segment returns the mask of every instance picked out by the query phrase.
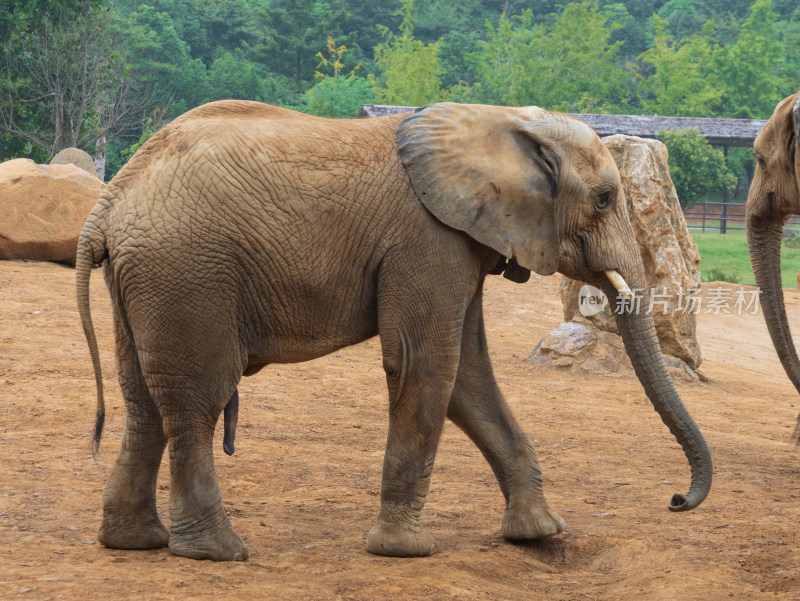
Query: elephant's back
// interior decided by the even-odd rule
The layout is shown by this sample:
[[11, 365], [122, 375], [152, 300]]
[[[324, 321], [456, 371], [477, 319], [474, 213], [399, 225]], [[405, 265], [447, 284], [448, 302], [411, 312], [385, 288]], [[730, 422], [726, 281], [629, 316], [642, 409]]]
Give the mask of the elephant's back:
[[218, 190], [212, 190], [214, 183], [255, 193], [269, 179], [283, 182], [276, 195], [281, 196], [295, 183], [342, 191], [348, 182], [359, 180], [363, 183], [371, 178], [387, 181], [406, 178], [396, 150], [395, 138], [397, 127], [405, 115], [395, 115], [374, 119], [331, 119], [315, 117], [279, 107], [251, 101], [228, 100], [209, 103], [188, 111], [154, 134], [137, 152], [109, 184], [104, 196], [117, 202], [125, 198], [138, 202], [147, 201], [151, 212], [160, 203], [202, 198], [204, 193], [210, 192], [221, 200]]
[[[175, 120], [149, 139], [109, 185], [104, 194], [106, 233], [111, 258], [135, 253], [151, 255], [152, 261], [160, 262], [166, 248], [173, 253], [211, 254], [241, 263], [241, 257], [256, 256], [276, 264], [286, 255], [310, 261], [304, 267], [318, 273], [337, 274], [360, 262], [373, 264], [405, 225], [417, 221], [424, 210], [414, 193], [396, 150], [395, 132], [402, 117], [343, 120], [318, 118], [259, 103], [243, 101], [221, 101], [198, 107]], [[320, 257], [322, 244], [334, 238], [343, 248]]]
[[236, 158], [246, 158], [240, 155], [245, 152], [259, 153], [270, 149], [286, 154], [296, 150], [311, 155], [335, 155], [340, 152], [350, 155], [350, 159], [374, 160], [386, 155], [395, 154], [395, 137], [398, 125], [407, 115], [403, 114], [371, 119], [336, 119], [316, 117], [280, 107], [252, 101], [224, 100], [206, 104], [193, 109], [180, 116], [153, 135], [120, 171], [121, 179], [147, 169], [157, 168], [159, 163], [193, 155], [193, 150], [211, 160], [232, 155]]

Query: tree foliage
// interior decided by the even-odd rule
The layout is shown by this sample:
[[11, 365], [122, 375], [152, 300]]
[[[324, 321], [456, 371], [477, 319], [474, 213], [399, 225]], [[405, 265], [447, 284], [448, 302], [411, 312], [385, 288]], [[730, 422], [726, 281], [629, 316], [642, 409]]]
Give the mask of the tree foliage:
[[[327, 43], [327, 57], [321, 52], [316, 55], [321, 60], [317, 66], [318, 71], [315, 75], [319, 81], [304, 94], [302, 99], [308, 112], [317, 116], [332, 117], [355, 117], [361, 105], [371, 103], [376, 93], [372, 82], [355, 75], [358, 65], [345, 76], [340, 73], [344, 70], [343, 56], [347, 50], [345, 45], [337, 46], [333, 38], [329, 36]], [[330, 75], [323, 71], [331, 71]]]
[[412, 13], [414, 0], [401, 0], [402, 7], [399, 12], [403, 16], [399, 29], [399, 35], [392, 32], [388, 27], [379, 26], [385, 40], [375, 47], [375, 61], [382, 73], [377, 87], [378, 97], [383, 103], [414, 106], [423, 105], [442, 100], [441, 77], [443, 70], [439, 63], [438, 57], [441, 45], [439, 41], [432, 44], [427, 44], [414, 38]]
[[487, 28], [486, 40], [481, 41], [482, 53], [470, 56], [476, 65], [480, 80], [474, 89], [474, 97], [485, 102], [520, 105], [532, 104], [555, 110], [578, 112], [608, 112], [625, 105], [631, 88], [630, 75], [619, 66], [616, 60], [622, 41], [611, 42], [614, 24], [608, 22], [608, 15], [598, 10], [596, 1], [568, 4], [552, 25], [534, 25], [532, 11], [528, 10], [519, 15], [511, 16], [503, 15], [496, 27], [490, 24]]
[[691, 128], [680, 131], [660, 131], [657, 138], [666, 145], [669, 153], [669, 168], [681, 206], [688, 208], [703, 200], [709, 192], [731, 188], [736, 182], [736, 177], [728, 170], [722, 150], [713, 148], [697, 129]]
[[125, 58], [120, 54], [110, 33], [110, 20], [104, 7], [86, 0], [68, 8], [54, 7], [52, 11], [40, 16], [32, 29], [21, 32], [19, 36], [6, 42], [7, 77], [0, 85], [0, 124], [6, 132], [37, 146], [50, 156], [67, 147], [82, 147], [94, 152], [97, 146], [104, 147], [107, 136], [113, 135], [129, 124], [134, 108], [129, 96], [131, 83]]
[[772, 0], [755, 0], [750, 15], [744, 23], [735, 44], [720, 49], [718, 63], [718, 67], [725, 91], [725, 113], [736, 118], [768, 118], [771, 114], [786, 82], [782, 80], [780, 67], [783, 56], [783, 50], [776, 26], [777, 13], [772, 12]]
[[654, 15], [654, 44], [638, 58], [641, 63], [653, 67], [645, 71], [651, 73], [646, 78], [640, 74], [640, 94], [642, 107], [647, 112], [675, 116], [707, 116], [719, 111], [722, 101], [723, 89], [716, 73], [714, 27], [713, 21], [707, 21], [700, 32], [677, 42], [667, 30], [668, 22]]
[[[96, 155], [108, 144], [109, 176], [124, 162], [128, 150], [159, 124], [151, 118], [156, 110], [168, 120], [206, 101], [225, 98], [260, 100], [327, 116], [353, 116], [362, 102], [419, 105], [442, 100], [536, 106], [571, 112], [608, 112], [715, 117], [768, 117], [777, 101], [800, 88], [800, 8], [795, 0], [585, 0], [574, 2], [555, 0], [370, 0], [0, 0], [0, 53], [5, 69], [0, 69], [0, 159], [27, 155], [43, 161], [66, 139]], [[60, 92], [41, 86], [40, 80], [49, 68], [72, 74], [71, 88], [86, 99], [59, 113]], [[77, 54], [85, 33], [98, 34], [91, 65]], [[335, 58], [325, 46], [329, 36], [338, 42], [333, 49], [346, 48], [336, 60], [361, 67], [354, 70], [323, 63]], [[749, 153], [730, 154], [732, 169], [741, 176], [752, 167]], [[98, 25], [77, 33], [86, 10]], [[72, 37], [56, 40], [54, 22], [64, 34], [72, 27]], [[111, 115], [132, 107], [113, 128]]]

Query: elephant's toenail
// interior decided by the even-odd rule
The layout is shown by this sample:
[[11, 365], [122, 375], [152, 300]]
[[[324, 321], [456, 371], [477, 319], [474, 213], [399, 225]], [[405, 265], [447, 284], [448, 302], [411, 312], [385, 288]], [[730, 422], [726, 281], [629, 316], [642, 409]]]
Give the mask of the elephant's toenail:
[[232, 558], [232, 561], [244, 561], [243, 554], [240, 552], [237, 552], [237, 554], [236, 552]]

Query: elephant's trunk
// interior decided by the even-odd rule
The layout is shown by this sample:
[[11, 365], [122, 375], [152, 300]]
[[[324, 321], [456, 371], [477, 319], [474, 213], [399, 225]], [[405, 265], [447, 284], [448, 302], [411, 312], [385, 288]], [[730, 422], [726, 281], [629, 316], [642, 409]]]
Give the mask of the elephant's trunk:
[[800, 362], [790, 332], [785, 307], [780, 266], [780, 254], [783, 226], [783, 219], [766, 219], [747, 215], [747, 236], [750, 255], [756, 281], [761, 293], [760, 299], [763, 313], [771, 339], [786, 373], [796, 389], [800, 392]]
[[[672, 511], [683, 511], [693, 509], [705, 499], [711, 487], [713, 466], [709, 450], [702, 434], [685, 407], [665, 367], [652, 317], [638, 312], [615, 312], [617, 325], [636, 374], [655, 409], [682, 447], [690, 464], [692, 476], [690, 488], [687, 494], [675, 493], [668, 508]], [[621, 295], [610, 282], [604, 286], [606, 294], [612, 302]], [[628, 280], [636, 288], [643, 288], [644, 277]]]

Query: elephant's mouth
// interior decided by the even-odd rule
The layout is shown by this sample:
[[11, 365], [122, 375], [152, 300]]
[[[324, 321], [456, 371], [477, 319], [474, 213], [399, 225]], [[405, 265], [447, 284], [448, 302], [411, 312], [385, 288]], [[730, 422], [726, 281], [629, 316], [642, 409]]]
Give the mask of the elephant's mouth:
[[604, 280], [602, 276], [602, 270], [598, 270], [594, 269], [589, 265], [588, 252], [589, 245], [586, 240], [584, 232], [577, 231], [572, 234], [564, 238], [560, 250], [560, 258], [558, 272], [565, 276], [576, 280], [580, 280], [590, 284], [599, 286]]
[[633, 298], [633, 293], [628, 283], [621, 273], [620, 266], [610, 263], [604, 266], [596, 265], [596, 261], [590, 260], [591, 255], [585, 232], [576, 232], [569, 239], [569, 243], [562, 250], [562, 259], [559, 266], [559, 272], [570, 278], [583, 281], [587, 283], [601, 288], [609, 282], [624, 300], [628, 301]]

